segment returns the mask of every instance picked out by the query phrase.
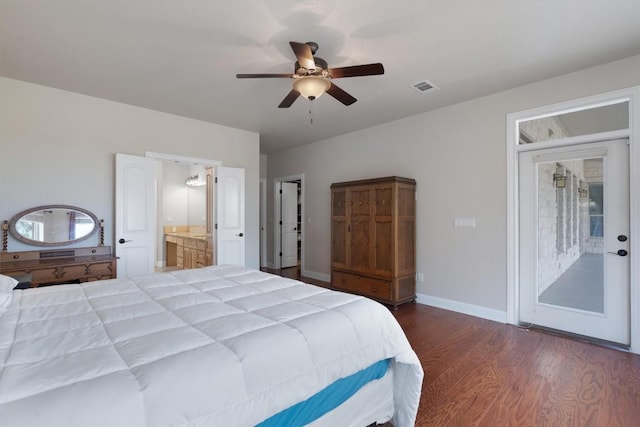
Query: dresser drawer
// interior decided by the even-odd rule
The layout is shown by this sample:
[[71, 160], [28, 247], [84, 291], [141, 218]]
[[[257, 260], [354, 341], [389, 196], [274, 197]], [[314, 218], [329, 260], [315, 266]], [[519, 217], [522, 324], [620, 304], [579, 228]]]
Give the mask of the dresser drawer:
[[57, 280], [57, 267], [47, 268], [35, 269], [31, 271], [32, 277], [32, 283], [46, 283], [53, 282]]
[[110, 276], [113, 272], [113, 267], [111, 262], [106, 263], [101, 263], [91, 264], [88, 269], [88, 274], [91, 276]]
[[391, 291], [392, 287], [390, 282], [372, 278], [360, 276], [358, 282], [358, 289], [361, 294], [370, 297], [378, 299], [389, 300], [391, 299]]
[[58, 279], [65, 281], [70, 281], [85, 278], [88, 274], [88, 266], [84, 265], [72, 265], [68, 266], [60, 267], [59, 271], [59, 275]]
[[359, 293], [358, 284], [358, 276], [352, 274], [340, 272], [333, 272], [332, 282], [332, 286], [337, 289], [346, 291], [351, 292]]
[[388, 303], [393, 302], [393, 294], [394, 286], [391, 281], [364, 276], [357, 274], [343, 272], [334, 270], [332, 278], [332, 287], [336, 289], [361, 295]]

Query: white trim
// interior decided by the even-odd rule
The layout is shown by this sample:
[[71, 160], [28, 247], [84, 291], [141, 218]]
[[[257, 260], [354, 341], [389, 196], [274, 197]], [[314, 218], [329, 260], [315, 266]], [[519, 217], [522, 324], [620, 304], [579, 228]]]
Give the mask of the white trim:
[[330, 274], [326, 274], [312, 271], [308, 270], [302, 270], [301, 268], [301, 275], [310, 278], [328, 283], [330, 283], [331, 279], [331, 278]]
[[301, 272], [305, 270], [305, 217], [305, 188], [304, 173], [281, 177], [277, 177], [273, 179], [274, 206], [273, 237], [274, 235], [273, 260], [274, 269], [280, 269], [281, 265], [281, 258], [279, 255], [280, 242], [281, 238], [280, 234], [279, 223], [281, 218], [280, 207], [280, 201], [281, 197], [278, 184], [281, 182], [295, 181], [300, 180], [301, 184], [301, 238], [301, 252], [300, 256], [301, 268]]
[[422, 294], [416, 294], [416, 302], [423, 304], [476, 317], [501, 323], [507, 323], [507, 313], [503, 311], [461, 302]]
[[532, 120], [552, 116], [600, 107], [611, 105], [623, 102], [629, 101], [633, 94], [633, 92], [638, 90], [638, 86], [635, 86], [609, 92], [544, 106], [507, 114], [518, 121]]
[[259, 180], [260, 196], [260, 222], [259, 226], [260, 240], [260, 250], [261, 254], [260, 261], [260, 266], [264, 267], [268, 265], [267, 258], [267, 193], [267, 181], [264, 177]]
[[222, 165], [222, 161], [207, 159], [190, 157], [178, 155], [161, 153], [146, 151], [144, 156], [146, 157], [158, 160], [175, 162], [188, 164], [192, 165], [207, 166], [218, 166]]
[[610, 131], [606, 132], [584, 135], [572, 137], [560, 138], [552, 140], [537, 142], [529, 144], [516, 145], [515, 149], [518, 153], [528, 151], [534, 151], [561, 146], [565, 146], [578, 145], [595, 142], [602, 142], [629, 138], [629, 129], [624, 129], [622, 130]]
[[[517, 157], [519, 152], [556, 146], [561, 146], [613, 139], [629, 138], [630, 206], [630, 290], [630, 342], [631, 352], [640, 354], [640, 141], [640, 116], [637, 112], [640, 108], [640, 85], [629, 88], [518, 112], [507, 114], [507, 136], [506, 141], [507, 167], [507, 302], [506, 321], [511, 324], [518, 324], [518, 237], [518, 161]], [[629, 129], [575, 137], [518, 146], [518, 122], [618, 103], [629, 101]]]
[[629, 138], [630, 176], [630, 256], [630, 281], [631, 285], [630, 292], [631, 342], [630, 349], [632, 353], [640, 354], [640, 86], [637, 86], [630, 94], [630, 128], [631, 134]]

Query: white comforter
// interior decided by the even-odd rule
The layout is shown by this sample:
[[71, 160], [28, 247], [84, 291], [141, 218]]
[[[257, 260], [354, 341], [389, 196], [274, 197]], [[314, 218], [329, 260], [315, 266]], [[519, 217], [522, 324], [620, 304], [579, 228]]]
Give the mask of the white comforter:
[[313, 394], [339, 378], [347, 376], [381, 359], [393, 358], [394, 379], [395, 427], [406, 427], [414, 425], [423, 375], [421, 365], [397, 322], [385, 307], [372, 301], [237, 266], [218, 266], [88, 284], [56, 286], [15, 292], [10, 308], [0, 318], [0, 423], [4, 426], [95, 426], [251, 426]]

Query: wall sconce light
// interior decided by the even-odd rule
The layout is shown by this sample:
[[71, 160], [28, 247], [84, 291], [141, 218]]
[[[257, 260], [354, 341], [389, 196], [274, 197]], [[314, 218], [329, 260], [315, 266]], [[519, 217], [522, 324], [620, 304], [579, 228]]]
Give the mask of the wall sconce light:
[[566, 180], [567, 176], [562, 174], [556, 173], [553, 174], [553, 179], [555, 188], [565, 188], [566, 184]]
[[189, 176], [186, 181], [186, 185], [195, 187], [196, 186], [203, 186], [206, 184], [205, 182], [200, 180], [198, 174], [194, 174], [196, 175]]
[[584, 199], [588, 197], [588, 189], [583, 187], [579, 187], [578, 189], [579, 197]]

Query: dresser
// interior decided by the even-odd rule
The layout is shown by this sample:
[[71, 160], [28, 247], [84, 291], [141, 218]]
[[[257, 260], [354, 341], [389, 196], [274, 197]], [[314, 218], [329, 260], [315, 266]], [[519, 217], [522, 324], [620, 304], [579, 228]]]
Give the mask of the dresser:
[[381, 178], [335, 183], [331, 185], [331, 283], [333, 288], [366, 296], [397, 308], [399, 304], [415, 300], [415, 237], [416, 229], [415, 206], [416, 182], [412, 179], [393, 176]]
[[113, 255], [109, 246], [90, 247], [69, 249], [49, 249], [37, 251], [11, 252], [0, 252], [0, 274], [20, 278], [29, 277], [30, 287], [35, 287], [58, 284], [84, 282], [116, 278], [116, 262], [117, 258]]

